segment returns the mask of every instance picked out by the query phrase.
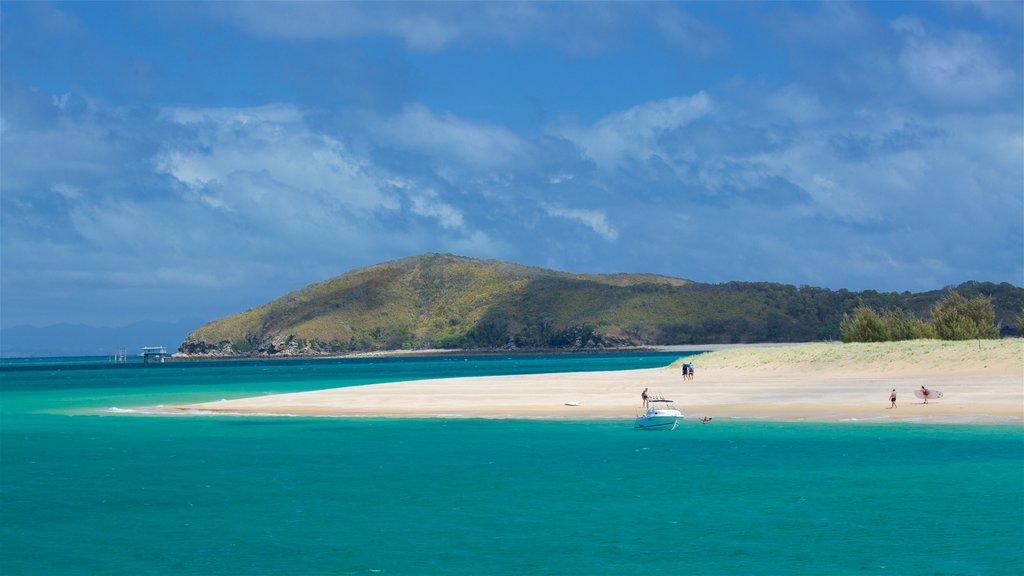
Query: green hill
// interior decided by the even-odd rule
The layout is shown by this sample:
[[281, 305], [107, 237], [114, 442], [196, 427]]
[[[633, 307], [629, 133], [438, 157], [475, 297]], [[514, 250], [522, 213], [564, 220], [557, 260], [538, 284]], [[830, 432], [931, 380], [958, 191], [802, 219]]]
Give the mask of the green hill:
[[[450, 255], [425, 254], [355, 270], [286, 295], [267, 304], [210, 323], [189, 334], [178, 350], [184, 354], [222, 356], [296, 354], [332, 354], [360, 351], [445, 348], [452, 349], [588, 349], [624, 346], [719, 343], [838, 340], [841, 316], [862, 303], [877, 308], [903, 308], [923, 316], [946, 291], [911, 294], [841, 291], [767, 283], [701, 284], [682, 279], [646, 274], [578, 275], [492, 260], [480, 260]], [[1015, 318], [1024, 305], [1024, 290], [1009, 284], [964, 283], [965, 295], [981, 293], [992, 295], [1000, 319], [1015, 332]]]

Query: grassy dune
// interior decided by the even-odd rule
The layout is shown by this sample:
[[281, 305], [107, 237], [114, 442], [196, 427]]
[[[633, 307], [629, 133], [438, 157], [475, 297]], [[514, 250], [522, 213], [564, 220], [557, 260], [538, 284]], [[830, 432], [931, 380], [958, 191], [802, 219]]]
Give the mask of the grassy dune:
[[987, 375], [994, 376], [1021, 376], [1024, 386], [1024, 340], [1016, 337], [998, 340], [946, 341], [934, 340], [918, 340], [878, 343], [815, 343], [775, 348], [736, 348], [720, 350], [700, 355], [694, 361], [700, 371], [771, 372], [817, 372], [843, 374], [861, 374], [867, 372], [876, 375], [896, 375], [907, 372]]

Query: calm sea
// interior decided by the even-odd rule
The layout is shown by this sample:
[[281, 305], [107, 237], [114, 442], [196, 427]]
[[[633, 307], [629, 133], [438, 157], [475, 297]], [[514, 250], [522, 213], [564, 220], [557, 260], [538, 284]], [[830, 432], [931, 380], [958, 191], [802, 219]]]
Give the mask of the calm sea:
[[644, 368], [668, 364], [679, 355], [619, 354], [578, 356], [492, 356], [324, 361], [204, 362], [114, 366], [99, 358], [0, 362], [0, 574], [610, 574], [830, 574], [1024, 574], [1024, 428], [1017, 426], [765, 423], [716, 419], [710, 426], [688, 421], [674, 432], [637, 432], [629, 421], [411, 420], [310, 418], [138, 416], [110, 413], [114, 409], [410, 379], [474, 375]]

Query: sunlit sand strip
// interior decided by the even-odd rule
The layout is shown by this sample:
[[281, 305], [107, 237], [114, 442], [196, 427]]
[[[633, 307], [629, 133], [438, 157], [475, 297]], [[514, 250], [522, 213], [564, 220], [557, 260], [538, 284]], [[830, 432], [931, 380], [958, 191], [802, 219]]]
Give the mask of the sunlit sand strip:
[[[877, 344], [812, 344], [782, 348], [737, 348], [712, 352], [693, 358], [697, 374], [693, 381], [683, 380], [678, 365], [644, 370], [458, 378], [400, 382], [219, 401], [172, 408], [179, 413], [313, 415], [356, 417], [447, 417], [550, 419], [617, 419], [634, 417], [640, 408], [642, 389], [673, 400], [688, 418], [710, 416], [719, 419], [826, 421], [884, 421], [1024, 423], [1024, 341], [1017, 339], [995, 341], [949, 342], [929, 341]], [[922, 386], [943, 391], [945, 396], [926, 405], [912, 394]], [[889, 409], [888, 393], [895, 388], [898, 394], [897, 409]]]

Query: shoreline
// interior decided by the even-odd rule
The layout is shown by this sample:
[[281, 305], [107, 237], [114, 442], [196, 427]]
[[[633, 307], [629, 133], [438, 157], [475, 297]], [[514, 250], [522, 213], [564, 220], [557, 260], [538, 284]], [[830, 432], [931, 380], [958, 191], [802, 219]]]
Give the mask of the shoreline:
[[[381, 418], [468, 418], [578, 420], [632, 419], [640, 412], [640, 391], [647, 387], [655, 395], [671, 398], [689, 420], [707, 415], [719, 421], [748, 420], [823, 422], [947, 422], [1024, 424], [1024, 340], [951, 342], [929, 341], [873, 344], [810, 344], [782, 347], [733, 347], [695, 356], [696, 376], [692, 381], [681, 378], [678, 361], [664, 368], [623, 371], [473, 377], [395, 382], [166, 407], [162, 413], [185, 414], [326, 416]], [[925, 404], [912, 394], [922, 386], [943, 391], [946, 397]], [[889, 408], [888, 395], [894, 387], [898, 393], [897, 409]]]
[[169, 361], [242, 360], [319, 360], [400, 357], [520, 355], [553, 355], [557, 354], [574, 355], [630, 353], [652, 353], [692, 352], [696, 353], [735, 348], [774, 348], [804, 345], [809, 343], [788, 343], [694, 344], [688, 345], [651, 345], [630, 347], [530, 349], [525, 348], [507, 349], [428, 349], [406, 350], [387, 350], [338, 354], [292, 354], [284, 353], [272, 355], [189, 355], [178, 353], [165, 358]]

